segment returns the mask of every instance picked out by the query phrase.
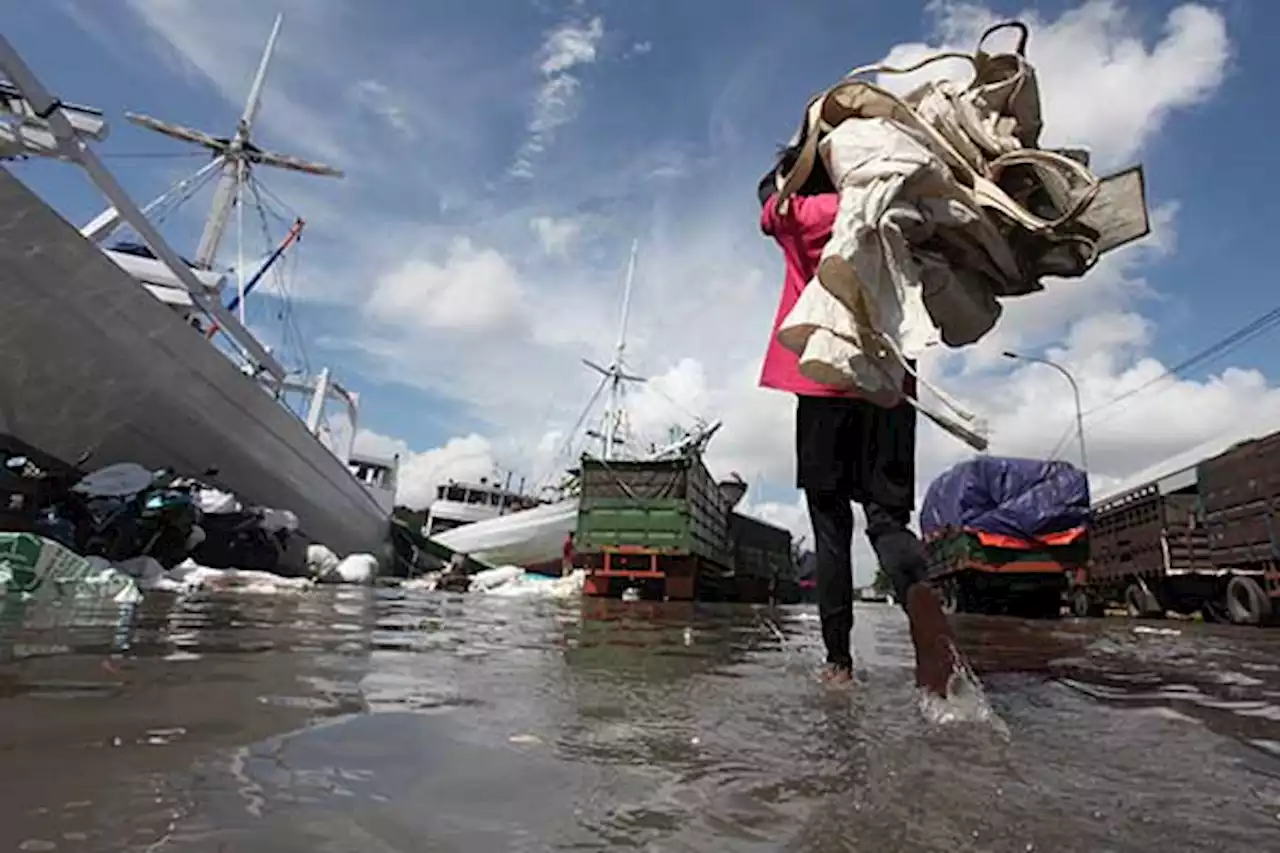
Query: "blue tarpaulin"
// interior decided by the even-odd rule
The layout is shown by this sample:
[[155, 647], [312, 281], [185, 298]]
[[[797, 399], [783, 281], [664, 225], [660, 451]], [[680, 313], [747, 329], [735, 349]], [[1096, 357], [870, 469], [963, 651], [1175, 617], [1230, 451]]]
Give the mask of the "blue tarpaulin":
[[958, 464], [937, 477], [929, 486], [920, 513], [921, 532], [928, 537], [955, 530], [985, 533], [1030, 542], [1085, 527], [1089, 520], [1090, 500], [1086, 474], [1068, 462], [982, 456]]

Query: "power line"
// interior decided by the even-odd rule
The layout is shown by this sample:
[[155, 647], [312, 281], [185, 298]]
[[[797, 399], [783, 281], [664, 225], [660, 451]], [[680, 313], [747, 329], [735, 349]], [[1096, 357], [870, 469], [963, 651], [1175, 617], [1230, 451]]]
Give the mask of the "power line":
[[1213, 361], [1280, 325], [1280, 307], [1277, 307], [1239, 328], [1174, 366], [1166, 369], [1161, 373], [1138, 386], [1084, 412], [1083, 416], [1087, 418], [1097, 413], [1111, 408], [1169, 379], [1178, 377], [1184, 373]]

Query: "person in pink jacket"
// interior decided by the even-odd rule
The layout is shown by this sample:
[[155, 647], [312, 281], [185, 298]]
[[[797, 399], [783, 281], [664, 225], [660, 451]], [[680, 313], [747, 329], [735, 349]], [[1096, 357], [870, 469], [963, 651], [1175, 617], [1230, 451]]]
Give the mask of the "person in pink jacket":
[[922, 544], [908, 526], [914, 506], [916, 411], [908, 402], [888, 410], [858, 398], [855, 393], [819, 384], [800, 373], [798, 356], [777, 341], [777, 330], [815, 274], [824, 246], [829, 239], [840, 199], [820, 163], [790, 202], [786, 215], [778, 213], [775, 174], [792, 166], [796, 148], [783, 150], [778, 166], [760, 181], [761, 230], [775, 241], [784, 255], [786, 272], [771, 337], [762, 368], [760, 385], [797, 395], [795, 443], [798, 487], [805, 493], [815, 540], [817, 599], [827, 662], [821, 677], [832, 682], [850, 682], [852, 675], [853, 580], [852, 571], [853, 502], [862, 504], [867, 520], [866, 534], [882, 566], [893, 582], [895, 598], [908, 613], [916, 656], [918, 685], [945, 696], [949, 677], [957, 663], [955, 647], [937, 596], [927, 582], [927, 562]]

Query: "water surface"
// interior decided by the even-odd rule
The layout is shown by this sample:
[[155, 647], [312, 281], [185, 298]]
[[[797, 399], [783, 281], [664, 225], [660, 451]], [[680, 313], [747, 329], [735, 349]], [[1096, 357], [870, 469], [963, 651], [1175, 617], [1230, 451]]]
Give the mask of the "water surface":
[[0, 806], [2, 850], [143, 851], [655, 851], [1248, 851], [1280, 850], [1280, 633], [1170, 622], [958, 620], [959, 634], [998, 721], [932, 725], [919, 712], [904, 618], [885, 605], [860, 606], [856, 631], [859, 678], [853, 689], [833, 692], [811, 678], [820, 656], [816, 619], [811, 610], [470, 598], [396, 590], [328, 589], [301, 595], [150, 600], [138, 612], [28, 613], [0, 647], [0, 760], [9, 782]]

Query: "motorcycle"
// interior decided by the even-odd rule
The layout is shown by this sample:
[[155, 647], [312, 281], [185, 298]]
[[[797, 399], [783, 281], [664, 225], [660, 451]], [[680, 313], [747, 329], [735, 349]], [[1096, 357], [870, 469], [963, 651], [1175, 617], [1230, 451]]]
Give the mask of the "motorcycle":
[[72, 486], [69, 493], [71, 498], [64, 507], [73, 518], [78, 518], [82, 554], [100, 556], [114, 562], [140, 556], [150, 556], [167, 569], [177, 565], [205, 538], [200, 526], [201, 514], [194, 497], [195, 482], [176, 477], [170, 469], [149, 470], [133, 463], [120, 463], [94, 471]]
[[179, 564], [204, 538], [200, 511], [194, 497], [195, 482], [176, 477], [168, 468], [152, 471], [134, 463], [117, 463], [82, 476], [82, 466], [90, 456], [86, 452], [73, 468], [59, 472], [44, 471], [22, 455], [5, 458], [5, 472], [34, 482], [35, 499], [22, 509], [32, 531], [86, 556], [99, 556], [114, 563], [139, 556], [151, 556], [167, 569]]
[[194, 495], [196, 485], [193, 481], [174, 477], [170, 470], [155, 471], [151, 487], [138, 496], [136, 541], [142, 542], [140, 554], [151, 556], [167, 570], [181, 563], [207, 536], [201, 524], [202, 514]]

